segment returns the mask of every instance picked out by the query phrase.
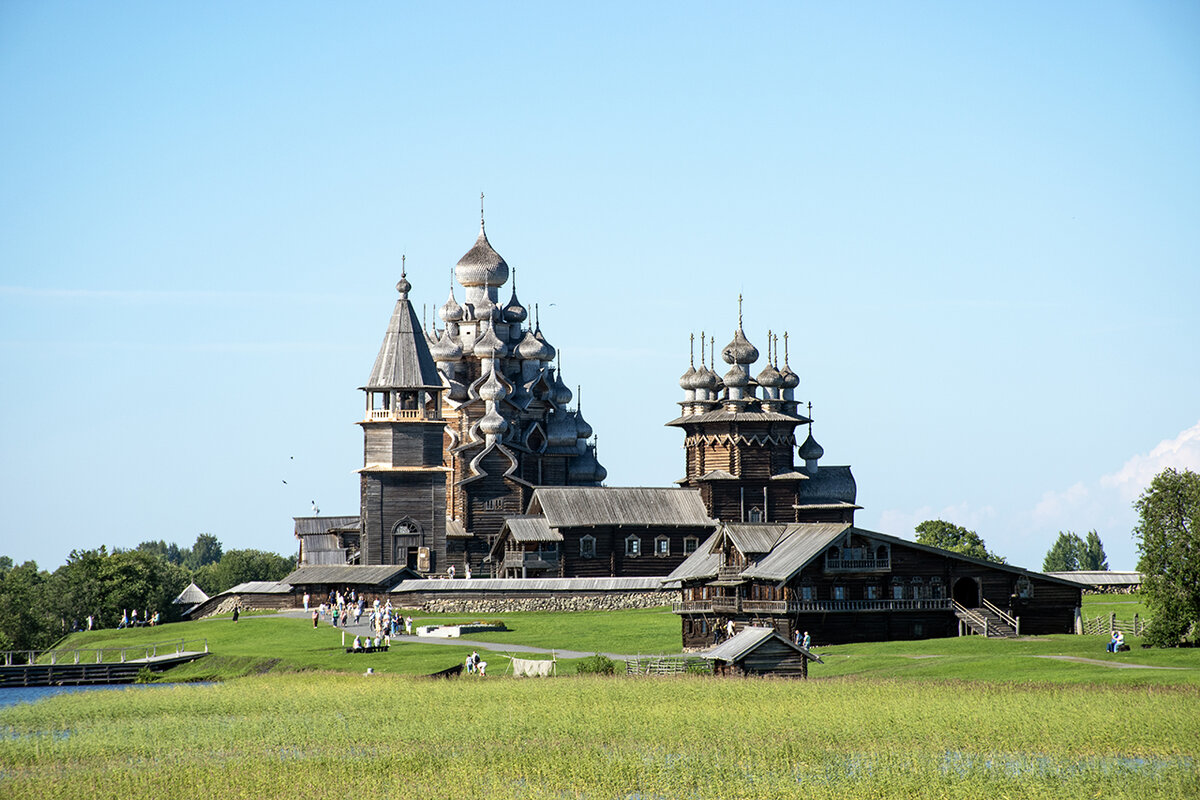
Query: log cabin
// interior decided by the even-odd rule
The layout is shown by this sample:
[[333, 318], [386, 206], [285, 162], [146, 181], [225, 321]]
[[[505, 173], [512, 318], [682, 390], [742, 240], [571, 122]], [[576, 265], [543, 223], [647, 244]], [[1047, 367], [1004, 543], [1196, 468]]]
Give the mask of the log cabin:
[[1009, 565], [980, 560], [843, 523], [726, 523], [666, 579], [665, 586], [678, 586], [683, 596], [673, 609], [680, 616], [685, 649], [707, 648], [718, 642], [731, 620], [736, 631], [748, 626], [771, 627], [787, 639], [806, 631], [817, 644], [947, 637], [967, 633], [1001, 636], [1073, 632], [1083, 593], [1078, 584]]

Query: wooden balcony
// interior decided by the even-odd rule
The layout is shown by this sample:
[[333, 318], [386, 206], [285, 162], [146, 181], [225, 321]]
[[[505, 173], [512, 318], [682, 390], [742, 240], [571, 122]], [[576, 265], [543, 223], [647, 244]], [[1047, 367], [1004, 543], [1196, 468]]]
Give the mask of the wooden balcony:
[[825, 558], [825, 572], [832, 573], [854, 572], [858, 573], [869, 572], [885, 572], [890, 571], [890, 559], [878, 559], [874, 558], [862, 559]]
[[741, 602], [739, 597], [712, 597], [710, 601], [714, 613], [738, 613], [741, 609]]
[[675, 603], [672, 609], [674, 613], [763, 614], [787, 615], [802, 613], [854, 613], [859, 612], [952, 611], [952, 602], [949, 598], [937, 599], [921, 599], [833, 600], [793, 601], [773, 600], [753, 600], [730, 597], [716, 597], [706, 600], [694, 600]]
[[720, 581], [735, 581], [740, 579], [741, 571], [745, 568], [742, 566], [719, 566], [717, 579]]
[[434, 412], [434, 416], [428, 416], [420, 409], [369, 409], [367, 418], [371, 421], [422, 420], [420, 419], [441, 420], [440, 413]]

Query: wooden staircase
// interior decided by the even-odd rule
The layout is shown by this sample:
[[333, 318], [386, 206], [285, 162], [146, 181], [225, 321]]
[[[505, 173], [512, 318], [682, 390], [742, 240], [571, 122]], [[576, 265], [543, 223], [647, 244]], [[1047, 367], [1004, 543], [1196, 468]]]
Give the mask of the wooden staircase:
[[960, 621], [960, 635], [964, 634], [966, 629], [972, 633], [991, 638], [1019, 638], [1020, 619], [1012, 617], [985, 599], [982, 606], [977, 608], [968, 608], [956, 602], [952, 604], [955, 615]]

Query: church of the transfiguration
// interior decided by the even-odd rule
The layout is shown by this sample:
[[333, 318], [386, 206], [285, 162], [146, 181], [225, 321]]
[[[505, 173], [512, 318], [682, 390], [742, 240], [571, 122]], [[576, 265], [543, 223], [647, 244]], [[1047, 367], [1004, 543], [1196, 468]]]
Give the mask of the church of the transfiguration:
[[442, 325], [423, 330], [409, 296], [411, 285], [403, 272], [397, 287], [399, 296], [372, 371], [365, 385], [364, 463], [361, 469], [361, 532], [357, 562], [363, 565], [407, 565], [423, 573], [478, 570], [505, 518], [524, 513], [536, 486], [598, 486], [607, 474], [596, 458], [591, 427], [572, 403], [573, 395], [555, 366], [556, 352], [533, 315], [517, 298], [515, 279], [506, 301], [499, 294], [510, 278], [510, 267], [489, 243], [482, 221], [478, 238], [454, 269], [463, 293], [460, 303], [453, 289], [437, 313]]

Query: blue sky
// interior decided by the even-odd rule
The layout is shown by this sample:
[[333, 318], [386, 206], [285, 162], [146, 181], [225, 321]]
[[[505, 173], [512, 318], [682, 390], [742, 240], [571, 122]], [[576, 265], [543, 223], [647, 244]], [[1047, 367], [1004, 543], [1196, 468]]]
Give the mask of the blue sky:
[[522, 302], [533, 303], [596, 432], [610, 485], [666, 485], [682, 475], [682, 440], [662, 424], [675, 416], [692, 331], [730, 339], [743, 293], [747, 336], [764, 351], [767, 330], [790, 332], [790, 356], [829, 463], [854, 466], [863, 526], [909, 537], [916, 522], [938, 516], [973, 528], [1012, 562], [1036, 568], [1059, 530], [1099, 530], [1114, 568], [1134, 568], [1131, 501], [1163, 465], [1200, 467], [1200, 7], [1193, 3], [615, 4], [8, 3], [0, 5], [0, 427], [0, 493], [6, 520], [0, 552], [53, 569], [71, 549], [216, 534], [227, 546], [293, 552], [292, 515], [357, 513], [361, 394], [394, 301], [402, 253], [417, 301], [435, 308], [446, 298], [450, 269], [475, 240], [480, 191], [485, 191], [490, 241], [515, 269]]

